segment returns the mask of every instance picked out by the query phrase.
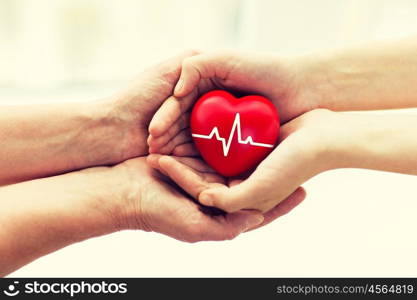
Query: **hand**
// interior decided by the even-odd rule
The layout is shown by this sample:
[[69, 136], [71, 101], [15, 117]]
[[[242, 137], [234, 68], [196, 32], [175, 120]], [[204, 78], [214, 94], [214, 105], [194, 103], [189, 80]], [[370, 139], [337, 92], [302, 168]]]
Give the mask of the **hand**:
[[44, 178], [6, 186], [0, 188], [0, 209], [2, 213], [0, 231], [0, 277], [5, 275], [35, 259], [76, 242], [125, 229], [139, 229], [159, 232], [184, 241], [193, 242], [205, 240], [221, 240], [233, 238], [242, 232], [255, 227], [265, 220], [261, 213], [253, 211], [245, 211], [229, 214], [219, 214], [219, 211], [211, 210], [196, 203], [176, 189], [172, 182], [146, 164], [145, 158], [135, 158], [112, 167], [95, 167], [51, 177]]
[[148, 152], [148, 147], [146, 141], [148, 137], [148, 126], [152, 117], [161, 105], [173, 92], [174, 87], [179, 78], [180, 74], [181, 64], [184, 59], [196, 54], [195, 50], [188, 52], [168, 60], [146, 70], [142, 73], [131, 83], [129, 87], [99, 104], [104, 104], [104, 113], [108, 122], [116, 125], [119, 135], [118, 142], [121, 144], [112, 146], [118, 152], [118, 156], [115, 162], [119, 162], [134, 157], [146, 155]]
[[[289, 122], [282, 126], [279, 145], [256, 169], [249, 177], [243, 180], [231, 180], [228, 184], [212, 183], [212, 180], [201, 175], [192, 175], [189, 168], [179, 166], [180, 162], [192, 167], [196, 171], [206, 171], [201, 165], [191, 164], [191, 158], [184, 157], [175, 159], [164, 156], [159, 160], [159, 168], [156, 163], [150, 162], [152, 166], [161, 169], [186, 191], [196, 198], [204, 205], [217, 207], [228, 212], [234, 212], [244, 209], [257, 209], [263, 212], [267, 212], [278, 205], [293, 193], [300, 193], [298, 187], [308, 179], [321, 172], [332, 168], [335, 164], [337, 157], [331, 150], [337, 139], [335, 127], [339, 124], [337, 113], [325, 110], [313, 110]], [[299, 203], [286, 199], [292, 203], [291, 208]]]
[[161, 149], [169, 141], [175, 139], [171, 144], [187, 140], [185, 128], [188, 121], [188, 112], [199, 95], [210, 90], [217, 89], [233, 90], [238, 92], [262, 94], [272, 101], [278, 110], [283, 123], [303, 113], [318, 107], [321, 96], [313, 81], [317, 76], [310, 75], [308, 59], [299, 60], [282, 59], [274, 55], [258, 54], [246, 54], [230, 52], [214, 52], [216, 53], [201, 54], [183, 59], [181, 75], [175, 89], [174, 96], [168, 99], [157, 112], [153, 118], [149, 127], [150, 137], [148, 141], [153, 153], [169, 154], [169, 150], [173, 148], [169, 145]]
[[[123, 201], [117, 201], [116, 209], [112, 210], [116, 220], [117, 228], [122, 229], [138, 229], [158, 232], [183, 241], [192, 242], [207, 240], [219, 240], [232, 239], [241, 233], [259, 225], [264, 221], [264, 217], [259, 212], [251, 211], [242, 211], [230, 214], [210, 214], [208, 209], [195, 202], [176, 188], [174, 184], [165, 176], [148, 166], [145, 158], [135, 158], [127, 161], [115, 167], [112, 171], [117, 178], [125, 178], [126, 187]], [[214, 175], [212, 181], [222, 180]]]
[[[243, 180], [235, 179], [228, 180], [218, 175], [201, 160], [197, 158], [193, 158], [169, 156], [164, 156], [156, 154], [152, 154], [147, 157], [148, 163], [154, 168], [168, 176], [193, 198], [198, 199], [201, 193], [209, 192], [213, 189], [230, 188], [239, 184]], [[306, 195], [303, 188], [299, 187], [296, 191], [276, 206], [264, 213], [264, 221], [259, 225], [251, 229], [253, 229], [267, 224], [287, 213], [303, 201]]]
[[[176, 97], [170, 97], [162, 106], [154, 116], [149, 127], [150, 136], [148, 140], [150, 153], [169, 154], [186, 157], [198, 156], [198, 151], [194, 148], [189, 131], [189, 109], [200, 94], [215, 88], [224, 88], [247, 92], [263, 94], [270, 99], [279, 109], [281, 120], [285, 121], [297, 115], [316, 107], [318, 98], [308, 86], [305, 82], [303, 73], [296, 63], [282, 60], [276, 57], [264, 55], [249, 55], [224, 53], [198, 55], [184, 60], [180, 79], [175, 90]], [[259, 209], [265, 212], [275, 205], [258, 203], [250, 207]], [[296, 186], [291, 192], [295, 192]]]
[[218, 207], [228, 212], [233, 212], [242, 209], [256, 208], [262, 211], [268, 211], [296, 191], [298, 187], [310, 178], [321, 172], [328, 170], [337, 165], [337, 157], [333, 148], [337, 143], [337, 129], [340, 124], [337, 117], [337, 113], [325, 110], [313, 110], [283, 125], [281, 131], [279, 145], [265, 160], [261, 162], [253, 173], [246, 179], [230, 187], [215, 187], [204, 190], [200, 193], [198, 198], [199, 202], [205, 205]]

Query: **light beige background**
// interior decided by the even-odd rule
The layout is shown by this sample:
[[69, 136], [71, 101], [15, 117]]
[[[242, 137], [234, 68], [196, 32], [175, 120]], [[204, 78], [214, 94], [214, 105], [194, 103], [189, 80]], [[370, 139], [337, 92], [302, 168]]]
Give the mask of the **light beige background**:
[[[176, 1], [160, 0], [156, 1], [14, 0], [0, 0], [0, 104], [93, 100], [105, 96], [123, 86], [126, 80], [150, 64], [188, 48], [208, 49], [230, 47], [252, 50], [272, 51], [286, 55], [296, 55], [318, 50], [417, 34], [417, 2], [412, 0], [288, 1], [278, 0], [216, 1]], [[417, 276], [417, 246], [416, 235], [417, 219], [417, 177], [364, 170], [333, 170], [320, 175], [305, 184], [308, 193], [307, 200], [290, 214], [263, 228], [243, 235], [232, 241], [186, 244], [155, 233], [135, 232], [122, 232], [76, 244], [49, 255], [15, 272], [10, 276], [278, 276]], [[405, 113], [416, 113], [411, 109]]]

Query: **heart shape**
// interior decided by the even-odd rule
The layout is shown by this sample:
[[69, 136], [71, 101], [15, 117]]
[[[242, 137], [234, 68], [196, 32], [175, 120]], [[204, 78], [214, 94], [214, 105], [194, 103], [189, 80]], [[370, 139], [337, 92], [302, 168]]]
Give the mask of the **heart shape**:
[[227, 177], [239, 175], [256, 167], [274, 148], [278, 139], [280, 123], [278, 113], [274, 105], [265, 97], [254, 95], [237, 98], [225, 91], [215, 90], [202, 95], [194, 106], [191, 115], [191, 131], [194, 142], [204, 160], [216, 171], [220, 174]]

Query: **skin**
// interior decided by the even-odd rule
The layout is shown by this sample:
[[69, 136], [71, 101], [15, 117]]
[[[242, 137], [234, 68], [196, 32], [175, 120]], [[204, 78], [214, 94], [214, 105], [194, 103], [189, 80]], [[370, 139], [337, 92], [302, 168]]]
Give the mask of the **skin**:
[[[197, 150], [192, 146], [190, 134], [184, 124], [193, 102], [200, 93], [215, 88], [224, 88], [241, 92], [262, 94], [271, 100], [279, 111], [283, 125], [281, 130], [280, 145], [264, 160], [250, 176], [237, 181], [229, 180], [222, 186], [210, 184], [190, 193], [205, 205], [215, 206], [230, 212], [242, 209], [257, 209], [264, 212], [275, 206], [307, 180], [321, 172], [335, 168], [350, 167], [364, 168], [412, 174], [416, 174], [417, 162], [410, 153], [415, 153], [417, 146], [415, 140], [417, 124], [412, 117], [357, 116], [319, 109], [324, 108], [337, 111], [417, 107], [417, 43], [415, 38], [392, 43], [385, 43], [353, 49], [286, 59], [273, 55], [218, 52], [197, 55], [183, 61], [181, 75], [174, 92], [174, 96], [167, 100], [154, 116], [149, 128], [151, 135], [148, 140], [151, 153], [199, 159]], [[182, 169], [166, 166], [171, 171], [170, 175], [178, 184], [186, 189], [187, 185], [177, 175], [190, 167], [177, 159], [183, 165]]]
[[[325, 171], [338, 168], [363, 168], [417, 175], [417, 159], [414, 154], [417, 148], [417, 119], [413, 116], [367, 116], [355, 114], [348, 114], [321, 109], [306, 113], [282, 126], [280, 144], [256, 169], [246, 180], [232, 180], [225, 184], [205, 177], [200, 174], [202, 167], [196, 168], [197, 162], [202, 163], [198, 158], [177, 157], [153, 154], [148, 160], [158, 159], [161, 168], [178, 184], [191, 195], [198, 199], [202, 204], [217, 207], [229, 212], [234, 212], [244, 208], [251, 208], [266, 212], [275, 206], [292, 193], [302, 184], [313, 176]], [[200, 176], [195, 178], [193, 184], [185, 180], [186, 172], [194, 172]]]
[[5, 275], [39, 257], [76, 242], [121, 230], [134, 229], [158, 232], [182, 241], [190, 242], [232, 239], [242, 232], [259, 225], [264, 219], [263, 215], [252, 211], [243, 211], [232, 214], [213, 216], [206, 214], [200, 205], [192, 201], [171, 184], [168, 178], [146, 165], [145, 158], [135, 158], [113, 167], [97, 167], [43, 179], [37, 179], [0, 188], [0, 207], [2, 214], [0, 221], [0, 275]]
[[[0, 277], [5, 275], [42, 256], [74, 243], [120, 230], [133, 229], [158, 232], [185, 242], [232, 239], [241, 233], [266, 224], [287, 212], [304, 199], [305, 193], [301, 190], [287, 198], [286, 205], [278, 205], [265, 215], [253, 210], [244, 210], [229, 214], [203, 206], [194, 200], [166, 176], [152, 168], [146, 163], [148, 126], [153, 115], [163, 102], [173, 91], [175, 84], [178, 80], [183, 59], [196, 53], [190, 52], [167, 61], [145, 71], [128, 88], [113, 96], [101, 101], [86, 103], [25, 107], [3, 107], [0, 116], [0, 186], [0, 212]], [[64, 172], [68, 173], [46, 178], [37, 178]], [[69, 171], [95, 165], [99, 166], [77, 171]], [[32, 154], [27, 156], [29, 148]]]
[[[147, 155], [148, 151], [146, 140], [148, 136], [148, 125], [153, 115], [164, 101], [171, 95], [180, 74], [182, 60], [197, 53], [193, 51], [189, 51], [150, 68], [141, 73], [128, 87], [116, 94], [102, 100], [84, 103], [74, 103], [25, 106], [0, 106], [0, 185], [8, 184], [94, 166], [115, 164], [130, 158]], [[31, 155], [26, 154], [31, 148]]]

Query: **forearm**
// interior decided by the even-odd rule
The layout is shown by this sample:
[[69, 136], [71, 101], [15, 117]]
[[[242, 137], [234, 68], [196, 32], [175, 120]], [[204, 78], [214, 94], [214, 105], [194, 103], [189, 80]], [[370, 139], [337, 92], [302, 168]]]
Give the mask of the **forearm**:
[[76, 242], [109, 233], [122, 228], [119, 210], [119, 205], [122, 201], [124, 183], [111, 167], [100, 167], [48, 178], [29, 181], [0, 188], [0, 275], [5, 275], [39, 257]]
[[373, 115], [345, 114], [337, 113], [340, 114], [337, 128], [334, 131], [333, 136], [334, 144], [331, 146], [333, 155], [328, 156], [333, 160], [334, 166], [341, 168], [346, 167], [371, 169], [417, 175], [417, 116], [397, 115]]
[[383, 109], [417, 107], [417, 38], [388, 42], [377, 42], [369, 46], [356, 48], [319, 55], [311, 55], [301, 58], [298, 63], [301, 76], [300, 80], [309, 92], [306, 96], [317, 95], [317, 106], [338, 111]]
[[120, 129], [117, 118], [113, 117], [111, 109], [105, 100], [100, 102], [59, 104], [55, 105], [16, 106], [0, 106], [0, 185], [46, 176], [92, 166], [116, 163], [122, 158], [122, 152], [123, 130]]

